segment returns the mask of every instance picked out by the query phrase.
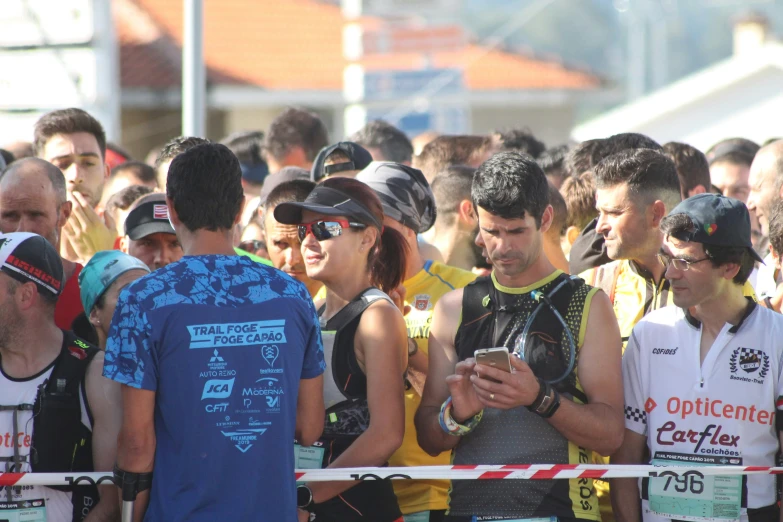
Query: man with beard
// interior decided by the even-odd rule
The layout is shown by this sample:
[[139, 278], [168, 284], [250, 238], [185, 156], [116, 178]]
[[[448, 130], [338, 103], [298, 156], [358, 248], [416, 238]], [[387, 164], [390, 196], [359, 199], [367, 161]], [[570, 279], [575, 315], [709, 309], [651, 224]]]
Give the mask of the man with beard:
[[315, 296], [323, 286], [321, 282], [310, 279], [307, 275], [301, 250], [301, 240], [299, 239], [297, 226], [281, 224], [274, 217], [274, 210], [279, 204], [289, 202], [303, 202], [316, 185], [308, 180], [292, 180], [280, 184], [271, 191], [266, 198], [261, 210], [261, 215], [268, 254], [273, 266], [303, 283], [307, 288], [311, 296]]
[[[72, 202], [67, 200], [66, 181], [62, 172], [49, 162], [36, 158], [26, 158], [15, 162], [0, 174], [0, 233], [28, 232], [40, 235], [56, 248], [60, 246], [62, 230], [72, 213]], [[59, 328], [70, 331], [74, 319], [83, 312], [78, 277], [83, 265], [62, 258], [64, 277], [62, 290], [59, 294], [55, 311], [55, 322]]]
[[71, 261], [88, 261], [96, 252], [112, 248], [116, 239], [113, 232], [106, 226], [98, 211], [105, 184], [110, 175], [110, 168], [106, 163], [106, 135], [99, 121], [81, 109], [70, 108], [51, 112], [44, 115], [36, 122], [34, 130], [34, 148], [37, 156], [53, 164], [63, 172], [67, 182], [67, 196], [72, 205], [71, 214], [62, 228], [61, 255]]
[[[471, 194], [482, 237], [493, 266], [492, 274], [443, 296], [435, 306], [429, 339], [429, 373], [415, 421], [420, 446], [433, 456], [452, 449], [454, 465], [541, 463], [542, 457], [555, 464], [589, 463], [593, 452], [609, 455], [621, 445], [623, 432], [620, 337], [608, 299], [600, 291], [555, 269], [543, 254], [543, 236], [553, 223], [546, 175], [531, 157], [513, 152], [498, 153], [481, 165], [474, 177]], [[447, 522], [545, 517], [601, 521], [592, 479], [581, 482], [552, 480], [508, 481], [501, 480], [453, 481]], [[506, 347], [510, 353], [518, 347], [518, 355], [509, 356], [511, 371], [476, 363], [474, 351], [485, 347]], [[570, 487], [583, 492], [577, 500], [570, 495]], [[561, 359], [545, 355], [552, 351], [565, 357]], [[522, 331], [537, 332], [521, 340]]]
[[478, 224], [471, 200], [471, 185], [476, 168], [459, 165], [449, 167], [436, 176], [431, 185], [437, 208], [437, 216], [433, 227], [424, 237], [442, 254], [444, 264], [470, 271], [477, 267], [486, 268], [487, 266], [481, 250], [474, 241], [478, 232]]

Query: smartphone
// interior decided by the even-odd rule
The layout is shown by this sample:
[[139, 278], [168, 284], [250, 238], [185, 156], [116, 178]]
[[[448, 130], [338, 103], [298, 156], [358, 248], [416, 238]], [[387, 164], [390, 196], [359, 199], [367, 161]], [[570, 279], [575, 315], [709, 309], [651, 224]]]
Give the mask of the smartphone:
[[[495, 347], [493, 348], [481, 349], [474, 351], [474, 356], [477, 364], [488, 366], [499, 369], [506, 372], [511, 373], [511, 367], [509, 359], [509, 352], [507, 347]], [[484, 377], [495, 382], [500, 382], [495, 379]]]

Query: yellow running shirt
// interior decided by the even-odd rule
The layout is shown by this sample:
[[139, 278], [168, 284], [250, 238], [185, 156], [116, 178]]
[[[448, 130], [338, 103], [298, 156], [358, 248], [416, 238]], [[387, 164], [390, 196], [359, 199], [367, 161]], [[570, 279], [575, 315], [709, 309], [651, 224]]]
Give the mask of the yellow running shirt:
[[[426, 355], [428, 351], [428, 338], [434, 305], [440, 297], [452, 290], [466, 286], [477, 277], [470, 272], [446, 265], [439, 262], [427, 261], [421, 271], [403, 283], [406, 290], [406, 304], [412, 308], [405, 318], [409, 337], [415, 340], [419, 349]], [[408, 514], [431, 510], [446, 510], [449, 482], [444, 480], [420, 480], [418, 481], [393, 481], [394, 490], [398, 499], [399, 506], [403, 514]], [[422, 398], [411, 388], [405, 391], [405, 433], [402, 445], [390, 458], [389, 466], [449, 465], [451, 453], [445, 452], [437, 457], [432, 457], [419, 448], [414, 423], [414, 416]]]

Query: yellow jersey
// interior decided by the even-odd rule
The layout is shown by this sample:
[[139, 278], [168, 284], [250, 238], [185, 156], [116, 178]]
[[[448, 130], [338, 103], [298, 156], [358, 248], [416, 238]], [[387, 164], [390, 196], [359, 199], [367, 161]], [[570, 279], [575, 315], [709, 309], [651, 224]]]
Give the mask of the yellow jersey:
[[[467, 271], [437, 262], [427, 261], [421, 271], [403, 283], [406, 290], [406, 304], [412, 308], [405, 318], [409, 337], [415, 340], [419, 350], [426, 355], [428, 351], [428, 340], [433, 308], [438, 299], [448, 292], [466, 286], [478, 276]], [[443, 480], [420, 480], [416, 481], [393, 481], [394, 490], [397, 496], [399, 506], [403, 514], [408, 514], [431, 510], [446, 510], [447, 504], [449, 481]], [[419, 394], [412, 388], [405, 391], [405, 433], [402, 445], [389, 460], [389, 466], [409, 466], [448, 465], [450, 461], [450, 453], [443, 453], [437, 457], [432, 457], [422, 450], [418, 444], [414, 421], [414, 416], [421, 401]]]

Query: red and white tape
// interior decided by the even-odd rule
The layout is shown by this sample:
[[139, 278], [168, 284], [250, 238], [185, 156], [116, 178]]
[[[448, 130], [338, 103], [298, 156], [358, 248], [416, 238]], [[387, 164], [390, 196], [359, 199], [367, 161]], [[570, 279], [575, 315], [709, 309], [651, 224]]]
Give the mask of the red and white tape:
[[[599, 479], [668, 476], [695, 473], [705, 476], [725, 475], [783, 474], [783, 467], [741, 466], [662, 466], [640, 465], [567, 465], [538, 464], [534, 465], [484, 465], [468, 466], [464, 465], [401, 467], [372, 467], [295, 470], [296, 481], [318, 482], [385, 479], [398, 480], [435, 480], [439, 479], [460, 480], [515, 479], [536, 480], [590, 478]], [[102, 472], [85, 473], [0, 473], [0, 486], [53, 486], [99, 484], [111, 484], [112, 476]]]

